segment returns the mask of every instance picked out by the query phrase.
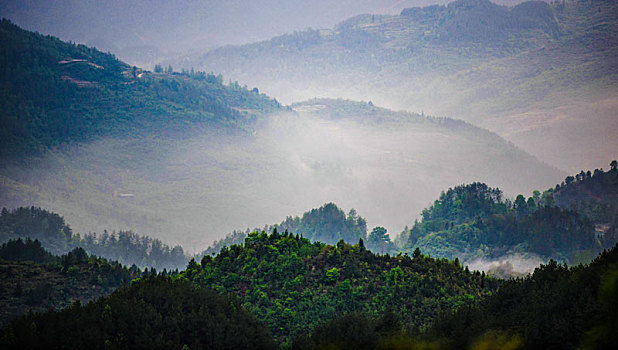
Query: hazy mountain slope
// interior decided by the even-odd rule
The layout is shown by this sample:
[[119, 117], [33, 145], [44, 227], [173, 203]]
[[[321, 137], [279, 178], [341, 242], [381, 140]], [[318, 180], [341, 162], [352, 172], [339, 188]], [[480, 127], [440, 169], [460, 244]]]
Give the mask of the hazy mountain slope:
[[[564, 175], [509, 144], [496, 135], [462, 122], [391, 111], [368, 104], [337, 100], [316, 100], [294, 106], [296, 112], [280, 107], [276, 101], [235, 84], [224, 85], [214, 75], [154, 73], [139, 70], [113, 74], [87, 63], [103, 66], [101, 61], [74, 62], [76, 71], [65, 72], [58, 62], [72, 57], [77, 49], [106, 57], [120, 67], [128, 67], [111, 57], [92, 50], [23, 31], [4, 21], [6, 47], [8, 68], [34, 77], [3, 96], [2, 103], [33, 106], [20, 115], [13, 109], [4, 109], [3, 120], [21, 120], [5, 131], [15, 142], [11, 147], [28, 156], [7, 158], [0, 166], [0, 204], [5, 207], [40, 206], [64, 216], [76, 232], [130, 230], [196, 251], [237, 227], [259, 227], [328, 202], [335, 202], [344, 207], [359, 209], [370, 225], [382, 225], [392, 232], [400, 232], [404, 225], [443, 189], [465, 182], [483, 181], [512, 193], [527, 192], [556, 183]], [[84, 87], [61, 78], [65, 73], [73, 79], [92, 81], [98, 87]], [[35, 87], [42, 86], [34, 96], [27, 92], [32, 81]], [[2, 78], [13, 85], [12, 75]], [[29, 65], [38, 58], [39, 65]], [[107, 80], [95, 77], [102, 73]]]
[[65, 146], [74, 142], [90, 142], [96, 139], [112, 136], [139, 136], [155, 134], [177, 137], [199, 128], [224, 127], [232, 131], [247, 127], [256, 114], [281, 110], [277, 102], [257, 93], [234, 85], [225, 87], [219, 77], [203, 74], [162, 74], [139, 70], [95, 49], [63, 42], [55, 38], [26, 31], [3, 19], [0, 23], [0, 44], [2, 48], [0, 59], [1, 75], [0, 116], [3, 127], [0, 131], [0, 158], [6, 159], [38, 153], [59, 146]]
[[[240, 44], [268, 39], [273, 36], [310, 27], [318, 28], [329, 27], [344, 19], [364, 13], [396, 14], [406, 7], [446, 3], [448, 0], [317, 0], [311, 2], [282, 0], [186, 1], [139, 1], [111, 0], [100, 2], [74, 0], [50, 3], [44, 0], [8, 0], [0, 3], [0, 16], [8, 18], [25, 28], [60, 37], [64, 40], [95, 46], [100, 50], [113, 52], [125, 61], [149, 69], [160, 59], [191, 50], [199, 50], [227, 44]], [[517, 3], [521, 0], [500, 0], [506, 4]]]
[[265, 42], [214, 49], [200, 57], [194, 55], [182, 60], [174, 60], [174, 64], [222, 73], [249, 85], [255, 85], [286, 102], [298, 101], [313, 97], [338, 97], [373, 101], [384, 106], [460, 118], [488, 127], [530, 152], [558, 167], [571, 171], [598, 167], [614, 157], [618, 144], [612, 135], [618, 132], [618, 124], [616, 120], [618, 81], [617, 3], [613, 1], [599, 2], [570, 1], [551, 4], [527, 2], [508, 9], [485, 0], [460, 0], [445, 6], [407, 9], [395, 16], [362, 15], [345, 21], [330, 30], [311, 30], [277, 37]]

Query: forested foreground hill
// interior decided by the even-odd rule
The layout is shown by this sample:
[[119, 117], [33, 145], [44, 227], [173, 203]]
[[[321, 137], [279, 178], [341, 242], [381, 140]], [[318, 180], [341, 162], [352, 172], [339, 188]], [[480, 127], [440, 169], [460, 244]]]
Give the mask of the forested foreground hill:
[[536, 269], [532, 275], [522, 279], [512, 279], [504, 282], [494, 294], [476, 302], [465, 305], [452, 312], [447, 312], [434, 319], [431, 327], [420, 334], [409, 328], [407, 324], [393, 314], [386, 314], [380, 318], [372, 317], [366, 314], [350, 314], [337, 317], [321, 324], [310, 333], [299, 336], [294, 342], [294, 349], [352, 348], [357, 349], [579, 349], [615, 349], [618, 331], [617, 313], [618, 307], [616, 296], [618, 292], [618, 246], [601, 254], [588, 265], [580, 265], [569, 268], [552, 261]]
[[276, 345], [267, 328], [261, 325], [256, 318], [242, 307], [238, 299], [231, 295], [219, 295], [214, 291], [196, 287], [186, 280], [172, 281], [167, 277], [154, 275], [135, 282], [129, 287], [119, 289], [110, 296], [101, 298], [85, 305], [76, 304], [61, 311], [52, 311], [20, 318], [4, 329], [0, 338], [0, 345], [6, 349], [188, 349], [275, 349]]
[[417, 254], [411, 258], [404, 256], [377, 256], [364, 250], [361, 243], [352, 246], [340, 242], [336, 247], [308, 241], [290, 234], [267, 234], [254, 232], [243, 246], [234, 246], [213, 258], [206, 256], [201, 265], [193, 262], [179, 275], [172, 278], [153, 275], [134, 281], [131, 285], [83, 306], [77, 303], [63, 310], [28, 315], [15, 320], [0, 332], [0, 345], [5, 349], [42, 348], [172, 348], [257, 349], [281, 347], [299, 349], [348, 348], [359, 349], [576, 349], [609, 349], [616, 341], [616, 283], [618, 279], [618, 247], [604, 252], [590, 264], [568, 268], [553, 261], [536, 269], [530, 277], [502, 282], [465, 270], [455, 261], [437, 260]]
[[371, 315], [380, 315], [388, 311], [396, 312], [407, 324], [417, 329], [425, 329], [439, 313], [456, 308], [488, 295], [495, 291], [500, 282], [486, 277], [478, 272], [471, 272], [456, 260], [452, 261], [436, 259], [424, 256], [417, 250], [413, 256], [403, 255], [392, 256], [374, 254], [366, 249], [362, 240], [354, 245], [341, 241], [334, 246], [308, 240], [292, 233], [275, 231], [270, 235], [264, 232], [254, 232], [248, 235], [244, 244], [223, 248], [217, 256], [204, 256], [200, 263], [192, 261], [180, 276], [190, 280], [196, 285], [214, 289], [222, 293], [233, 293], [241, 297], [244, 306], [271, 330], [279, 342], [288, 344], [295, 336], [308, 331], [315, 326], [337, 314], [353, 312], [365, 312]]

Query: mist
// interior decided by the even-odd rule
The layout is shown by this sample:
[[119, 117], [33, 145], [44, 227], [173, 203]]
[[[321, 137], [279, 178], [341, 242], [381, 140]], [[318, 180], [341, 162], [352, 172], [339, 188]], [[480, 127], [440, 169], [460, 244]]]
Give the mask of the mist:
[[470, 126], [453, 126], [420, 116], [378, 109], [365, 103], [325, 100], [294, 106], [299, 111], [263, 118], [256, 123], [251, 133], [204, 130], [180, 137], [152, 136], [131, 139], [109, 138], [55, 152], [20, 165], [4, 165], [2, 202], [9, 206], [38, 205], [61, 214], [76, 232], [97, 232], [128, 229], [158, 238], [171, 244], [180, 244], [189, 251], [199, 251], [232, 230], [269, 225], [332, 201], [346, 211], [355, 208], [368, 222], [368, 227], [385, 226], [393, 237], [409, 224], [447, 188], [478, 180], [502, 188], [510, 195], [548, 188], [565, 175], [543, 164], [487, 131]]
[[476, 259], [463, 264], [468, 266], [470, 270], [483, 271], [490, 275], [502, 278], [516, 277], [526, 275], [531, 273], [541, 264], [545, 263], [546, 261], [537, 255], [530, 253], [525, 254], [511, 254], [503, 256], [497, 259]]

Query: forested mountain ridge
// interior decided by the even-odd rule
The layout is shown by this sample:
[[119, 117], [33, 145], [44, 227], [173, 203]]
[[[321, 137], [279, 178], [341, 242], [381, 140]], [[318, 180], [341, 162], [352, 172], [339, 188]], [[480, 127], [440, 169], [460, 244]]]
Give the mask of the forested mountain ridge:
[[106, 136], [142, 135], [153, 132], [177, 137], [194, 129], [221, 126], [237, 130], [250, 130], [250, 121], [257, 115], [281, 109], [276, 101], [237, 85], [223, 85], [222, 78], [209, 74], [189, 72], [173, 73], [171, 66], [153, 73], [127, 65], [109, 54], [81, 45], [63, 42], [56, 38], [26, 31], [4, 19], [0, 23], [0, 66], [1, 96], [0, 103], [2, 128], [0, 136], [0, 157], [5, 158], [40, 153], [51, 148], [78, 142], [86, 142]]
[[[205, 256], [201, 265], [192, 261], [182, 274], [172, 278], [153, 275], [136, 280], [128, 287], [118, 289], [111, 295], [83, 305], [76, 303], [62, 310], [51, 310], [18, 318], [0, 331], [0, 344], [6, 349], [37, 348], [107, 348], [114, 346], [125, 348], [141, 348], [135, 344], [166, 348], [191, 344], [191, 348], [274, 348], [278, 347], [298, 349], [318, 349], [335, 346], [359, 349], [405, 349], [520, 348], [593, 349], [610, 348], [615, 341], [616, 323], [616, 294], [618, 246], [605, 251], [589, 264], [569, 268], [552, 261], [539, 267], [529, 277], [500, 282], [462, 269], [457, 261], [435, 260], [416, 252], [411, 260], [408, 256], [376, 256], [362, 249], [362, 243], [352, 246], [342, 243], [335, 247], [307, 241], [291, 234], [268, 234], [254, 232], [243, 246], [235, 246], [216, 257]], [[255, 254], [265, 254], [260, 268], [269, 267], [263, 277], [270, 276], [258, 293], [267, 296], [261, 300], [268, 305], [268, 298], [280, 293], [291, 280], [285, 276], [294, 272], [293, 266], [282, 262], [296, 257], [299, 251], [307, 253], [318, 251], [336, 253], [326, 254], [323, 267], [302, 259], [315, 268], [313, 278], [309, 275], [306, 281], [323, 280], [313, 292], [325, 292], [350, 280], [355, 286], [358, 272], [373, 279], [374, 274], [387, 274], [385, 280], [365, 292], [376, 296], [369, 302], [360, 300], [356, 312], [345, 312], [326, 303], [309, 303], [305, 305], [313, 314], [291, 315], [293, 302], [304, 283], [293, 288], [292, 298], [277, 301], [264, 316], [251, 302], [252, 287], [245, 280], [260, 273], [249, 257]], [[273, 338], [262, 322], [272, 326], [283, 325], [287, 316], [311, 318], [313, 323], [291, 324], [295, 339]], [[414, 312], [401, 312], [396, 308], [376, 305], [393, 298], [420, 295]], [[482, 294], [464, 294], [464, 299], [439, 297], [459, 284]], [[362, 289], [354, 288], [351, 296], [330, 299], [342, 304], [355, 300]], [[212, 273], [220, 276], [213, 285], [221, 295], [201, 286], [211, 284]], [[437, 301], [441, 312], [423, 307]], [[330, 268], [335, 261], [351, 263], [357, 260], [362, 264], [335, 264], [341, 268]], [[234, 272], [240, 265], [244, 266], [242, 275]], [[423, 320], [430, 321], [423, 327], [417, 326]], [[301, 250], [294, 249], [294, 242], [300, 243]], [[410, 286], [420, 289], [411, 294]], [[284, 315], [279, 314], [279, 308], [284, 306]], [[306, 298], [306, 289], [299, 297]], [[28, 251], [40, 250], [40, 245]], [[464, 288], [457, 293], [470, 291]], [[285, 330], [277, 329], [275, 335]]]
[[[459, 0], [447, 5], [405, 9], [400, 15], [361, 15], [343, 22], [331, 29], [310, 30], [292, 33], [258, 43], [214, 49], [201, 56], [195, 55], [171, 61], [176, 65], [218, 72], [247, 84], [260, 86], [262, 90], [289, 103], [316, 97], [347, 98], [357, 100], [371, 100], [383, 106], [463, 119], [488, 128], [546, 162], [571, 172], [581, 167], [596, 168], [616, 155], [611, 153], [618, 145], [611, 136], [617, 132], [612, 119], [617, 105], [615, 96], [618, 89], [616, 29], [618, 22], [616, 1], [568, 1], [549, 3], [530, 1], [511, 7], [500, 6], [485, 0]], [[573, 136], [567, 139], [560, 138], [565, 132]]]
[[587, 216], [593, 220], [597, 226], [597, 229], [604, 234], [615, 234], [618, 227], [618, 165], [615, 159], [610, 164], [610, 170], [605, 172], [601, 169], [586, 172], [582, 171], [574, 176], [569, 176], [560, 184], [553, 189], [548, 190], [547, 193], [553, 197], [556, 205], [560, 207], [572, 209], [577, 211]]
[[143, 272], [134, 266], [130, 268], [123, 266], [117, 262], [99, 258], [93, 255], [89, 256], [82, 248], [76, 248], [61, 256], [52, 255], [43, 248], [38, 240], [32, 241], [19, 239], [10, 241], [0, 246], [0, 302], [2, 306], [0, 314], [0, 326], [4, 327], [11, 320], [31, 312], [41, 312], [51, 309], [60, 309], [70, 306], [76, 302], [87, 302], [111, 293], [118, 287], [128, 285], [132, 280], [141, 276]]
[[289, 343], [297, 335], [337, 314], [351, 312], [366, 312], [374, 316], [392, 310], [413, 327], [424, 329], [439, 312], [456, 308], [493, 292], [499, 284], [499, 280], [489, 279], [477, 272], [472, 273], [457, 262], [437, 259], [424, 256], [418, 251], [411, 257], [407, 255], [376, 255], [366, 249], [362, 240], [353, 245], [341, 241], [335, 246], [311, 241], [289, 232], [279, 233], [275, 230], [270, 236], [264, 232], [251, 232], [243, 244], [225, 247], [215, 256], [205, 255], [200, 262], [192, 261], [179, 277], [191, 280], [194, 284], [224, 292], [237, 294], [243, 301], [243, 305], [269, 327], [280, 343]]

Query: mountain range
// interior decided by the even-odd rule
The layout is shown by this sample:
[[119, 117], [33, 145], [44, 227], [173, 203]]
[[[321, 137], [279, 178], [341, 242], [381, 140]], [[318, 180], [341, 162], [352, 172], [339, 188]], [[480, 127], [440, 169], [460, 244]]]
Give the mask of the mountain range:
[[177, 66], [221, 73], [244, 84], [255, 86], [287, 103], [300, 101], [315, 97], [332, 97], [371, 101], [382, 106], [462, 119], [492, 130], [545, 162], [569, 172], [578, 171], [582, 168], [597, 168], [616, 157], [618, 124], [615, 117], [617, 85], [618, 11], [615, 1], [565, 1], [549, 3], [530, 1], [507, 7], [484, 0], [459, 0], [443, 5], [407, 8], [394, 15], [365, 14], [348, 19], [329, 29], [313, 29], [285, 34], [262, 42], [211, 49], [203, 55], [193, 54], [167, 61]]
[[0, 202], [6, 207], [39, 206], [63, 215], [78, 233], [131, 230], [186, 247], [203, 247], [236, 227], [257, 227], [275, 222], [288, 215], [330, 202], [361, 211], [370, 224], [378, 222], [392, 232], [399, 232], [412, 214], [419, 213], [443, 188], [473, 181], [484, 181], [514, 195], [552, 186], [566, 174], [545, 164], [491, 132], [461, 121], [377, 108], [373, 103], [330, 99], [312, 100], [286, 107], [255, 89], [232, 82], [224, 85], [222, 77], [188, 70], [179, 73], [169, 69], [152, 72], [133, 67], [97, 50], [25, 31], [6, 20], [2, 21], [2, 114], [3, 128]]

